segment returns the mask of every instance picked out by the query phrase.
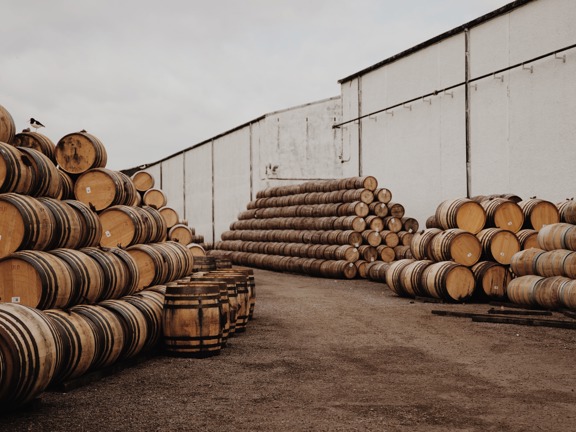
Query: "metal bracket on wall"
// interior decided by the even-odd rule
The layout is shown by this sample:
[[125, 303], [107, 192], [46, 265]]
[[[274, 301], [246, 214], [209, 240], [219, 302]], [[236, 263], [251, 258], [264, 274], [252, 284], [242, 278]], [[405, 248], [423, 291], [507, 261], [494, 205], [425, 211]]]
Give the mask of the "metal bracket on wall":
[[377, 121], [378, 119], [376, 115], [369, 115], [368, 118], [372, 120]]
[[426, 99], [425, 97], [422, 97], [422, 101], [428, 103], [430, 106], [432, 102], [431, 98]]
[[389, 110], [385, 111], [385, 113], [390, 115], [393, 116], [394, 116], [394, 111], [387, 111]]
[[403, 104], [403, 107], [410, 110], [411, 112], [412, 108], [410, 104], [406, 105], [408, 104]]
[[450, 96], [451, 98], [455, 97], [453, 95], [453, 92], [449, 92], [445, 90], [444, 90], [443, 94], [446, 95]]
[[495, 79], [496, 79], [500, 80], [503, 84], [504, 78], [504, 76], [503, 75], [497, 76], [495, 72], [493, 75], [494, 80]]
[[522, 65], [522, 69], [524, 70], [528, 70], [531, 72], [529, 73], [533, 73], [533, 66], [525, 66], [523, 63]]
[[565, 63], [566, 63], [566, 56], [565, 54], [560, 56], [559, 57], [557, 53], [555, 53], [554, 58], [560, 60], [564, 61], [562, 62]]

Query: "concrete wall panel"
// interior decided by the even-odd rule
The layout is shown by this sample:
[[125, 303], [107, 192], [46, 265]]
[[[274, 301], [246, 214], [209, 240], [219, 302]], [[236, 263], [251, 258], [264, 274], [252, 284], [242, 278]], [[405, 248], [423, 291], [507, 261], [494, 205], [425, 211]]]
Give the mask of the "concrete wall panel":
[[212, 219], [213, 215], [212, 206], [212, 144], [208, 143], [189, 150], [185, 154], [184, 168], [185, 172], [185, 216], [188, 221], [189, 225], [195, 228], [198, 235], [203, 235], [207, 242], [213, 242], [213, 230]]
[[161, 185], [162, 190], [167, 198], [167, 205], [177, 211], [181, 218], [184, 218], [184, 174], [183, 170], [184, 164], [184, 157], [182, 153], [162, 162], [161, 174], [162, 178]]

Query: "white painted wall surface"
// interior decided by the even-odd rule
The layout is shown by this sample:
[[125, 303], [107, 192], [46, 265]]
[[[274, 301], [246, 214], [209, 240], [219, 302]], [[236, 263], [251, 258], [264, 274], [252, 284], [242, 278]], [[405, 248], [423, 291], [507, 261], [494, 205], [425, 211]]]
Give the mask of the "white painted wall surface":
[[167, 198], [167, 205], [177, 211], [181, 219], [184, 218], [184, 187], [183, 162], [184, 156], [180, 154], [162, 162], [161, 177], [161, 188]]
[[206, 241], [212, 241], [212, 233], [213, 229], [212, 220], [213, 215], [212, 206], [212, 153], [211, 155], [212, 144], [209, 142], [185, 153], [184, 167], [185, 175], [185, 183], [184, 187], [185, 195], [185, 216], [190, 226], [194, 227], [198, 235], [203, 235]]

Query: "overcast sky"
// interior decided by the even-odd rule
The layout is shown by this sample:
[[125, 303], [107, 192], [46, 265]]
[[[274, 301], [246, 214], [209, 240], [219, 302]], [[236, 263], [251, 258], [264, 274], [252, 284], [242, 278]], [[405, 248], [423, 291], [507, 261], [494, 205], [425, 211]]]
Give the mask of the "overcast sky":
[[505, 0], [157, 0], [0, 0], [0, 103], [12, 114], [18, 132], [28, 126], [28, 119], [33, 116], [47, 126], [40, 131], [56, 143], [63, 135], [84, 129], [98, 137], [105, 145], [108, 155], [108, 168], [118, 170], [156, 161], [267, 113], [339, 95], [338, 80], [509, 3]]

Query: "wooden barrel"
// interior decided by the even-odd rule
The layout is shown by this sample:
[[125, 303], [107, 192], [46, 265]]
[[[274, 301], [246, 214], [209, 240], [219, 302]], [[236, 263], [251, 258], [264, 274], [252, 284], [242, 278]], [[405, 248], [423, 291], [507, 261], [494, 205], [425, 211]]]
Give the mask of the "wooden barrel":
[[43, 250], [47, 249], [53, 239], [54, 227], [54, 220], [51, 213], [44, 205], [34, 198], [14, 193], [0, 194], [0, 257], [4, 257], [18, 250], [26, 249]]
[[357, 248], [359, 253], [363, 260], [367, 261], [368, 262], [372, 262], [378, 259], [378, 254], [377, 249], [369, 245], [362, 245]]
[[360, 201], [355, 201], [353, 202], [338, 204], [337, 211], [337, 216], [357, 216], [362, 218], [368, 215], [369, 211], [368, 205]]
[[435, 218], [440, 227], [445, 230], [449, 229], [456, 228], [475, 234], [484, 228], [486, 221], [486, 213], [483, 207], [478, 203], [466, 198], [446, 200], [439, 204], [435, 213]]
[[59, 167], [63, 170], [70, 174], [81, 174], [93, 168], [105, 168], [107, 161], [107, 155], [105, 147], [100, 140], [93, 135], [86, 132], [77, 132], [68, 134], [63, 137], [57, 142], [55, 152], [55, 158]]
[[124, 205], [115, 205], [102, 210], [98, 215], [102, 229], [102, 235], [99, 244], [103, 247], [127, 247], [136, 244], [144, 243], [149, 232], [146, 228], [145, 223], [140, 213], [135, 207]]
[[362, 244], [363, 240], [362, 234], [356, 231], [352, 230], [345, 230], [343, 231], [332, 231], [336, 236], [335, 240], [336, 244], [347, 244], [356, 247], [360, 246]]
[[409, 246], [401, 245], [400, 245], [393, 248], [396, 260], [411, 258], [413, 258], [413, 256]]
[[171, 354], [181, 356], [199, 356], [219, 354], [222, 346], [222, 309], [220, 305], [220, 294], [221, 284], [226, 289], [226, 284], [212, 283], [214, 284], [198, 283], [191, 282], [185, 286], [173, 284], [167, 286], [163, 314], [163, 338], [165, 350]]
[[200, 245], [196, 243], [190, 243], [186, 245], [186, 246], [191, 254], [195, 257], [202, 256], [206, 256], [206, 250]]
[[482, 207], [486, 210], [486, 227], [492, 227], [504, 229], [516, 233], [521, 229], [524, 223], [524, 214], [521, 207], [515, 202], [502, 198], [496, 198], [487, 200], [481, 202]]
[[522, 229], [516, 233], [519, 242], [522, 250], [532, 248], [539, 248], [537, 239], [538, 235], [538, 231], [531, 229]]
[[559, 310], [562, 306], [560, 300], [560, 293], [564, 285], [573, 281], [573, 279], [562, 276], [553, 276], [551, 277], [547, 277], [538, 284], [536, 286], [534, 292], [534, 300], [542, 308], [550, 310]]
[[576, 310], [576, 280], [572, 279], [561, 286], [558, 294], [559, 298], [560, 308], [574, 310]]
[[333, 229], [338, 230], [353, 230], [357, 232], [363, 232], [366, 228], [366, 222], [364, 218], [352, 215], [353, 216], [343, 216], [336, 218], [333, 222]]
[[87, 247], [80, 250], [89, 256], [102, 268], [104, 279], [104, 290], [100, 300], [109, 299], [116, 299], [135, 291], [135, 289], [131, 289], [133, 285], [134, 277], [134, 272], [132, 268], [127, 266], [121, 258], [109, 250], [104, 250], [93, 247]]
[[405, 231], [413, 234], [417, 232], [419, 228], [419, 224], [417, 220], [415, 218], [407, 217], [406, 217], [401, 218], [401, 219], [403, 226], [403, 230]]
[[134, 194], [131, 188], [127, 188], [126, 176], [117, 171], [110, 170], [105, 168], [93, 168], [84, 172], [76, 179], [74, 187], [74, 194], [76, 199], [88, 205], [95, 211], [100, 211], [115, 205], [132, 205], [134, 200]]
[[168, 268], [164, 256], [159, 249], [150, 244], [139, 244], [128, 247], [126, 250], [132, 257], [137, 265], [140, 277], [136, 290], [140, 290], [150, 286], [162, 284], [167, 282]]
[[170, 228], [168, 231], [168, 239], [186, 245], [193, 242], [194, 232], [192, 228], [184, 224], [178, 223]]
[[178, 212], [174, 209], [170, 207], [165, 206], [158, 209], [161, 215], [164, 219], [166, 223], [167, 229], [168, 229], [179, 223], [180, 218]]
[[47, 197], [58, 198], [61, 193], [61, 179], [56, 167], [49, 157], [37, 150], [29, 148], [20, 148], [23, 162], [31, 168], [33, 180], [29, 195], [39, 197]]
[[506, 295], [506, 289], [509, 282], [512, 278], [511, 274], [505, 266], [492, 261], [480, 261], [471, 267], [475, 280], [475, 292], [479, 297], [490, 298], [504, 298]]
[[566, 200], [556, 204], [558, 209], [560, 218], [560, 222], [574, 224], [576, 224], [576, 202], [572, 199]]
[[394, 247], [398, 245], [400, 241], [397, 233], [389, 230], [382, 230], [384, 231], [380, 231], [380, 236], [382, 237], [383, 241], [386, 245], [390, 247]]
[[478, 233], [477, 237], [482, 246], [483, 256], [485, 260], [494, 261], [505, 265], [510, 264], [511, 257], [520, 250], [520, 244], [515, 234], [510, 231], [498, 228], [486, 228]]
[[370, 230], [372, 230], [378, 232], [382, 231], [384, 229], [384, 225], [381, 217], [379, 217], [375, 215], [369, 215], [365, 217], [365, 220]]
[[401, 231], [397, 233], [399, 238], [400, 244], [403, 246], [410, 246], [414, 236], [415, 235], [411, 232], [405, 231]]
[[120, 354], [118, 360], [128, 359], [140, 354], [145, 346], [149, 336], [148, 331], [147, 321], [145, 316], [139, 308], [132, 304], [123, 300], [111, 299], [100, 302], [99, 306], [106, 308], [114, 314], [119, 320], [122, 326], [124, 337], [122, 349]]
[[513, 279], [508, 283], [507, 292], [508, 299], [513, 303], [525, 306], [536, 306], [537, 304], [535, 297], [536, 286], [544, 280], [543, 277], [535, 275], [525, 275]]
[[[195, 261], [206, 257], [195, 257], [190, 254], [186, 246], [177, 242], [169, 241], [165, 241], [167, 242], [155, 243], [154, 247], [158, 249], [163, 256], [167, 266], [168, 272], [167, 277], [167, 281], [175, 280], [183, 277], [193, 272], [195, 267]], [[211, 263], [210, 268], [215, 269], [215, 265], [214, 258], [211, 257], [210, 261]]]
[[407, 296], [412, 297], [424, 297], [428, 295], [423, 285], [422, 276], [426, 268], [434, 262], [430, 260], [414, 260], [404, 267], [400, 276], [403, 289]]
[[576, 250], [576, 230], [575, 226], [569, 223], [554, 223], [544, 226], [538, 231], [537, 238], [538, 247], [545, 250], [565, 249]]
[[140, 207], [141, 211], [148, 215], [152, 221], [151, 225], [149, 229], [150, 231], [149, 236], [146, 243], [153, 243], [165, 241], [167, 238], [168, 229], [165, 220], [157, 209], [145, 205]]
[[541, 255], [546, 251], [536, 248], [531, 248], [520, 251], [513, 255], [510, 261], [510, 269], [516, 276], [537, 275], [536, 264]]
[[378, 188], [374, 190], [374, 197], [376, 201], [386, 204], [390, 202], [392, 198], [392, 193], [389, 189], [385, 188]]
[[39, 309], [64, 308], [72, 304], [75, 297], [72, 271], [65, 261], [47, 252], [27, 250], [14, 253], [0, 260], [0, 301], [17, 303]]
[[417, 232], [412, 238], [410, 245], [411, 250], [413, 255], [415, 259], [420, 260], [431, 259], [430, 245], [433, 238], [438, 234], [442, 232], [442, 230], [437, 228], [427, 228], [427, 229]]
[[472, 271], [467, 267], [451, 261], [444, 261], [431, 264], [424, 271], [422, 275], [423, 287], [430, 297], [453, 301], [463, 301], [469, 299], [473, 294], [475, 286], [475, 281]]
[[80, 232], [81, 236], [77, 248], [90, 247], [97, 246], [101, 240], [102, 234], [102, 226], [99, 218], [96, 212], [91, 209], [88, 205], [76, 200], [65, 200], [64, 202], [76, 212], [81, 224]]
[[562, 249], [558, 249], [551, 251], [546, 251], [539, 256], [535, 264], [536, 275], [537, 274], [544, 277], [559, 276], [565, 276], [571, 278], [576, 278], [576, 252]]
[[134, 173], [131, 177], [132, 182], [133, 182], [138, 192], [143, 193], [153, 188], [155, 184], [155, 180], [153, 176], [148, 172], [140, 170]]
[[403, 205], [399, 203], [392, 202], [388, 202], [387, 206], [389, 210], [389, 215], [396, 218], [401, 219], [404, 217], [405, 213], [405, 209]]
[[477, 237], [470, 232], [459, 229], [448, 229], [434, 236], [430, 242], [430, 258], [435, 261], [447, 261], [452, 260], [459, 264], [467, 266], [472, 266], [480, 259], [482, 252], [482, 247]]
[[57, 198], [61, 200], [66, 200], [74, 198], [74, 183], [70, 175], [59, 169], [56, 170], [60, 179], [60, 193]]
[[228, 338], [234, 335], [236, 330], [237, 315], [239, 306], [238, 303], [236, 282], [234, 278], [230, 278], [222, 275], [217, 276], [202, 273], [198, 273], [183, 279], [185, 281], [191, 281], [195, 283], [216, 283], [220, 284], [220, 296], [219, 298], [222, 309], [223, 316], [222, 321], [222, 346], [225, 346]]
[[427, 229], [430, 228], [436, 228], [441, 229], [441, 227], [437, 221], [435, 215], [432, 215], [428, 217], [425, 222], [425, 226]]
[[120, 319], [111, 311], [99, 305], [78, 305], [70, 309], [71, 313], [76, 313], [85, 320], [91, 328], [96, 340], [94, 358], [90, 370], [95, 370], [110, 366], [118, 360], [124, 347], [125, 335]]
[[[376, 261], [372, 263], [368, 263], [364, 261], [364, 266], [365, 277], [373, 281], [382, 282], [386, 283], [386, 274], [390, 266], [390, 263]], [[360, 273], [362, 266], [357, 269]]]
[[404, 297], [408, 297], [410, 296], [404, 288], [403, 284], [402, 273], [403, 269], [416, 260], [413, 259], [401, 259], [390, 264], [386, 272], [386, 283], [391, 290], [398, 295]]
[[0, 142], [9, 144], [13, 144], [14, 139], [16, 131], [16, 129], [14, 121], [7, 109], [0, 105]]
[[0, 364], [0, 411], [9, 411], [34, 399], [46, 389], [57, 371], [62, 357], [62, 342], [58, 332], [52, 323], [45, 314], [35, 309], [21, 305], [6, 303], [0, 303]]
[[46, 197], [40, 197], [36, 199], [51, 213], [54, 222], [52, 240], [46, 248], [48, 250], [60, 248], [65, 248], [76, 249], [82, 246], [82, 236], [84, 235], [82, 231], [82, 223], [76, 211], [66, 203], [57, 199]]
[[51, 160], [55, 166], [56, 162], [55, 155], [55, 144], [46, 136], [37, 132], [24, 132], [16, 134], [14, 138], [13, 145], [19, 148], [30, 148], [39, 151]]
[[387, 205], [383, 202], [375, 201], [369, 204], [369, 214], [371, 214], [381, 218], [388, 216], [389, 212]]
[[365, 243], [371, 246], [375, 247], [380, 245], [382, 241], [382, 237], [380, 236], [379, 232], [372, 230], [366, 230], [361, 233], [361, 235]]
[[[233, 269], [222, 269], [209, 272], [206, 276], [211, 277], [223, 277], [232, 278], [236, 281], [237, 291], [236, 289], [238, 306], [236, 318], [236, 333], [245, 332], [249, 321], [250, 307], [251, 286], [248, 275], [244, 272]], [[321, 272], [320, 263], [325, 260], [321, 260], [311, 259], [310, 264], [317, 264], [316, 275], [321, 276]]]
[[44, 311], [46, 316], [52, 323], [58, 332], [63, 344], [63, 354], [58, 371], [54, 374], [51, 384], [57, 384], [80, 377], [88, 371], [93, 363], [96, 350], [96, 338], [92, 329], [85, 319], [70, 310], [52, 309]]
[[0, 193], [13, 192], [24, 194], [29, 194], [33, 185], [33, 173], [31, 167], [25, 164], [21, 153], [17, 148], [5, 143], [0, 142]]
[[519, 202], [518, 204], [522, 209], [524, 216], [524, 224], [523, 228], [534, 229], [539, 231], [543, 226], [560, 222], [560, 216], [557, 207], [551, 202], [545, 200], [534, 198], [533, 198]]
[[167, 197], [161, 189], [155, 188], [151, 188], [143, 193], [142, 198], [143, 203], [154, 208], [159, 209], [167, 205]]
[[142, 350], [143, 353], [157, 346], [162, 336], [162, 314], [164, 303], [165, 286], [157, 285], [134, 294], [123, 297], [122, 300], [132, 304], [140, 310], [146, 319], [147, 325], [147, 332], [148, 338]]
[[385, 230], [388, 230], [397, 233], [401, 231], [403, 227], [402, 220], [398, 218], [392, 216], [388, 216], [382, 219], [384, 224]]
[[385, 245], [380, 245], [376, 247], [376, 249], [379, 260], [383, 261], [384, 262], [389, 263], [395, 260], [396, 258], [396, 253], [395, 248]]
[[49, 253], [61, 259], [67, 263], [72, 273], [72, 290], [74, 294], [70, 304], [93, 304], [98, 302], [102, 297], [104, 290], [104, 275], [101, 266], [92, 258], [88, 255], [78, 250], [62, 248], [49, 251]]

